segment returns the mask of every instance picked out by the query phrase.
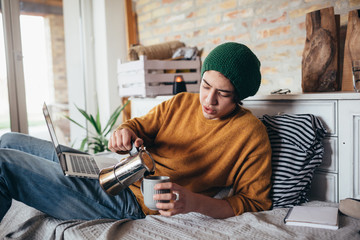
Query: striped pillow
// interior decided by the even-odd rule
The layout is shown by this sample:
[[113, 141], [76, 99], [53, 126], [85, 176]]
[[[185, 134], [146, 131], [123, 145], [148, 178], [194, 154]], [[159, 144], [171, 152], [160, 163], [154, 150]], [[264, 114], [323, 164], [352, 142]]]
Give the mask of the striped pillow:
[[273, 203], [273, 208], [280, 207], [291, 207], [308, 201], [306, 196], [310, 188], [313, 175], [315, 168], [321, 164], [324, 150], [322, 140], [326, 134], [326, 130], [318, 118], [311, 114], [285, 114], [273, 116], [264, 115], [261, 119], [264, 124], [267, 128], [272, 150], [272, 187], [271, 196]]

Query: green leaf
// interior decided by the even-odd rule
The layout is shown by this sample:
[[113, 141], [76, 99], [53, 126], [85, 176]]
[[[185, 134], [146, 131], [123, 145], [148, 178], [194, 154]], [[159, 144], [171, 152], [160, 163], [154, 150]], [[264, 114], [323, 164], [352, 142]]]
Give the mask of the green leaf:
[[111, 116], [109, 120], [104, 129], [104, 132], [109, 126], [109, 128], [104, 135], [105, 136], [107, 136], [112, 129], [116, 122], [119, 116], [125, 107], [129, 104], [130, 100], [126, 100], [128, 101], [122, 106], [119, 106], [114, 112]]
[[84, 129], [89, 133], [87, 134], [97, 135], [95, 134], [89, 129], [83, 126], [74, 120], [70, 118], [70, 117], [65, 115], [64, 117], [66, 118], [80, 127]]
[[88, 140], [87, 136], [86, 138], [83, 139], [81, 143], [80, 150], [83, 151], [87, 151], [87, 149], [85, 149], [85, 145], [87, 144]]
[[97, 134], [101, 134], [101, 129], [99, 129], [99, 127], [97, 123], [92, 115], [90, 115], [90, 120], [89, 120], [91, 124], [92, 124], [95, 129]]
[[105, 149], [105, 147], [103, 142], [101, 138], [93, 138], [94, 142], [92, 142], [93, 147], [94, 145], [93, 149], [94, 153], [103, 152]]
[[97, 109], [96, 121], [98, 129], [99, 129], [99, 132], [98, 133], [102, 134], [101, 128], [101, 124], [100, 117], [99, 109]]
[[90, 121], [90, 117], [86, 112], [85, 110], [81, 109], [75, 105], [79, 112], [89, 121]]
[[106, 139], [104, 139], [104, 143], [105, 147], [104, 151], [107, 150], [105, 151], [110, 151], [110, 149], [108, 147], [108, 140]]
[[119, 107], [117, 108], [116, 108], [112, 115], [110, 117], [108, 121], [105, 126], [104, 131], [105, 132], [107, 133], [103, 134], [106, 136], [107, 135], [110, 130], [111, 132], [111, 127], [117, 120], [121, 112], [120, 110], [121, 108]]
[[80, 127], [86, 130], [87, 130], [86, 127], [83, 126], [68, 116], [65, 115], [64, 117], [66, 118]]

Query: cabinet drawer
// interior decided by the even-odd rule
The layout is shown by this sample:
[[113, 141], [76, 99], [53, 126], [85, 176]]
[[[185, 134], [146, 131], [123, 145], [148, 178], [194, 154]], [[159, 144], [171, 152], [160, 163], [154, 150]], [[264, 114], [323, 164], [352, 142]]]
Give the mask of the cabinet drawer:
[[310, 189], [310, 194], [309, 199], [312, 200], [326, 201], [333, 202], [338, 202], [338, 178], [337, 174], [320, 172], [321, 171], [316, 171], [313, 177], [311, 191]]
[[319, 167], [322, 171], [337, 173], [338, 173], [338, 138], [336, 137], [328, 137], [330, 138], [325, 138], [323, 141], [324, 149], [324, 153], [322, 163]]
[[327, 130], [327, 135], [336, 136], [337, 134], [337, 100], [329, 100], [325, 101], [319, 100], [301, 100], [297, 101], [289, 100], [283, 101], [253, 100], [246, 100], [242, 102], [244, 107], [250, 109], [255, 116], [260, 117], [265, 114], [272, 115], [288, 113], [291, 114], [312, 114], [320, 118], [324, 126]]

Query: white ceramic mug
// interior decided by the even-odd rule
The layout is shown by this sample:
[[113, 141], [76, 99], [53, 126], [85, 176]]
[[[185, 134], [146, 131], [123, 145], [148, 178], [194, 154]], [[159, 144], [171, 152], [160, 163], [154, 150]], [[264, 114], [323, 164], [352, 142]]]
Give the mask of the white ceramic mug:
[[156, 194], [169, 193], [170, 191], [169, 189], [155, 190], [154, 187], [156, 184], [164, 182], [169, 182], [170, 178], [166, 176], [147, 176], [142, 180], [140, 188], [144, 198], [144, 202], [147, 207], [152, 210], [160, 210], [155, 205], [159, 202], [170, 202], [166, 200], [154, 200], [152, 195]]

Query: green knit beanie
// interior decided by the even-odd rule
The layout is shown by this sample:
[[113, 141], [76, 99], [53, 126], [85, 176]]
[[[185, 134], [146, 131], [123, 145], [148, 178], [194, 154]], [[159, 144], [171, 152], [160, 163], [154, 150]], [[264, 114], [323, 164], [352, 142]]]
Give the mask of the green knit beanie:
[[260, 62], [254, 53], [246, 46], [242, 44], [233, 42], [229, 42], [222, 44], [213, 49], [205, 59], [202, 66], [201, 73], [201, 77], [203, 77], [204, 71], [213, 70], [220, 72], [228, 79], [229, 79], [234, 86], [239, 100], [242, 100], [248, 97], [256, 94], [260, 86], [261, 79], [260, 66]]

